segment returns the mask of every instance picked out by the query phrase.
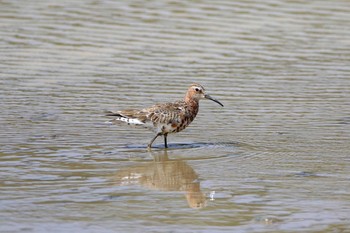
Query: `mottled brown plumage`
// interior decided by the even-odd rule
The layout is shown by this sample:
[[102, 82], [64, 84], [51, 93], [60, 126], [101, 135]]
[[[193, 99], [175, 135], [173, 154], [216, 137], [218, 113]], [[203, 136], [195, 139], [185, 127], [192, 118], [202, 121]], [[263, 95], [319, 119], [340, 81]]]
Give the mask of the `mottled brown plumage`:
[[170, 133], [174, 133], [182, 131], [184, 129], [193, 121], [197, 114], [199, 109], [199, 100], [204, 98], [209, 99], [223, 106], [219, 101], [206, 94], [204, 88], [198, 84], [192, 84], [188, 90], [183, 101], [177, 101], [173, 103], [167, 103], [157, 104], [151, 107], [140, 110], [132, 109], [113, 112], [109, 112], [107, 116], [117, 117], [111, 121], [116, 122], [124, 122], [130, 125], [144, 126], [156, 132], [156, 136], [152, 139], [148, 145], [148, 148], [151, 148], [153, 142], [158, 136], [163, 135], [164, 137], [165, 148], [167, 148], [167, 135]]

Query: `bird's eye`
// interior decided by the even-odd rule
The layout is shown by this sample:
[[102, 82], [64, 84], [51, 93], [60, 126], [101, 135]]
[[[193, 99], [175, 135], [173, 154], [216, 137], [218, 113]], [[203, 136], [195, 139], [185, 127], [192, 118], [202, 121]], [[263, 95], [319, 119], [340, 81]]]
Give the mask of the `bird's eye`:
[[199, 88], [195, 88], [195, 91], [198, 92], [201, 90]]

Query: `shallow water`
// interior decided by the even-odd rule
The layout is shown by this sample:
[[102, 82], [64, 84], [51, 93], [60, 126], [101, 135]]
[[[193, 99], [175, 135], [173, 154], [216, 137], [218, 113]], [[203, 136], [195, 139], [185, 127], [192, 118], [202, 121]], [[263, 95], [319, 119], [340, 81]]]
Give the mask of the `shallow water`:
[[[0, 1], [0, 122], [1, 126], [0, 137], [0, 228], [1, 232], [291, 232], [350, 232], [350, 142], [350, 49], [350, 3], [346, 1], [241, 1], [237, 2], [225, 1], [76, 1], [39, 1], [23, 4], [17, 1]], [[224, 109], [214, 102], [202, 100], [198, 117], [187, 129], [168, 138], [170, 148], [164, 151], [162, 138], [157, 140], [151, 153], [144, 148], [154, 135], [146, 130], [105, 124], [104, 111], [128, 108], [143, 108], [155, 103], [181, 99], [191, 82], [201, 83], [211, 95], [225, 104]]]

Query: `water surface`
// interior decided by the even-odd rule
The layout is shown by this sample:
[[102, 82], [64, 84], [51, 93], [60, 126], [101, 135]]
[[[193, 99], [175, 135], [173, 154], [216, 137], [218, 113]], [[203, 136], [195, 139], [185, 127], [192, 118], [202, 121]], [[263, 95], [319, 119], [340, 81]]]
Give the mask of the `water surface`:
[[[237, 1], [81, 1], [38, 1], [24, 4], [19, 1], [0, 1], [0, 122], [1, 126], [0, 137], [0, 232], [276, 232], [350, 232], [350, 161], [349, 157], [350, 145], [350, 49], [350, 2], [341, 0], [331, 1]], [[202, 101], [200, 111], [194, 122], [183, 132], [168, 137], [170, 148], [164, 151], [162, 139], [157, 139], [151, 152], [146, 151], [146, 145], [154, 135], [146, 130], [103, 124], [108, 119], [103, 116], [105, 110], [146, 107], [155, 103], [182, 99], [187, 88], [194, 81], [206, 87], [207, 92], [225, 104], [224, 108], [210, 101]]]

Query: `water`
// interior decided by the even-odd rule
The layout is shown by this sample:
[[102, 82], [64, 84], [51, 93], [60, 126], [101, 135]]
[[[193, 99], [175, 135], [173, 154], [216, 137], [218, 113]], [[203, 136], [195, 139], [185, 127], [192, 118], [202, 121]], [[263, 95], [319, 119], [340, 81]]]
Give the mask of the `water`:
[[[349, 1], [241, 1], [237, 2], [225, 1], [39, 1], [23, 3], [19, 1], [0, 1], [0, 124], [0, 228], [1, 232], [265, 232], [350, 232], [350, 161], [349, 157], [350, 115], [350, 14]], [[162, 139], [158, 139], [151, 153], [144, 148], [154, 135], [147, 130], [105, 125], [104, 110], [147, 107], [155, 103], [181, 99], [191, 82], [198, 82], [206, 88], [207, 92], [225, 104], [224, 108], [210, 101], [202, 101], [198, 117], [185, 131], [168, 137], [170, 148], [164, 151]]]

